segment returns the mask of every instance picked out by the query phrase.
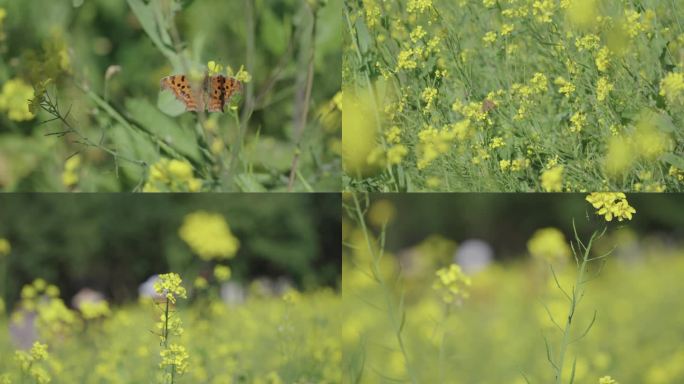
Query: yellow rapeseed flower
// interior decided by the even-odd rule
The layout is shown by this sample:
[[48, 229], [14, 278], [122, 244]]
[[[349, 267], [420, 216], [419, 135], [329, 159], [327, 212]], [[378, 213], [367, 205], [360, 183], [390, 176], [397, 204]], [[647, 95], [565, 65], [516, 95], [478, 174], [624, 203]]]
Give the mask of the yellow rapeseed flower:
[[33, 99], [34, 95], [34, 91], [32, 87], [24, 82], [22, 79], [12, 79], [4, 83], [0, 97], [0, 111], [6, 112], [10, 120], [17, 121], [25, 121], [33, 119], [36, 116], [29, 111], [29, 100]]
[[231, 275], [231, 271], [230, 267], [223, 265], [216, 265], [214, 268], [213, 274], [217, 281], [224, 282], [230, 279]]
[[174, 372], [178, 375], [182, 375], [187, 372], [189, 365], [188, 363], [189, 355], [184, 346], [176, 344], [171, 344], [168, 348], [161, 351], [160, 354], [162, 360], [160, 364], [160, 368], [173, 367]]
[[620, 384], [610, 376], [604, 376], [600, 378], [598, 383], [601, 384]]
[[597, 82], [596, 89], [597, 101], [602, 102], [600, 101], [605, 101], [609, 94], [614, 88], [613, 84], [610, 83], [606, 77], [600, 77]]
[[198, 211], [185, 216], [184, 221], [179, 231], [180, 236], [201, 259], [206, 260], [231, 258], [235, 256], [240, 244], [239, 240], [232, 233], [225, 219], [221, 214], [211, 213], [203, 211]]
[[661, 80], [660, 85], [660, 90], [659, 94], [667, 99], [668, 103], [675, 105], [680, 105], [684, 104], [684, 75], [680, 73], [671, 72]]
[[546, 260], [550, 262], [567, 259], [572, 254], [564, 234], [556, 228], [550, 227], [537, 230], [527, 242], [527, 248], [529, 252], [533, 257]]
[[561, 165], [543, 171], [541, 178], [541, 184], [544, 191], [549, 192], [561, 192], [563, 185], [563, 177], [564, 167]]
[[5, 238], [0, 238], [0, 257], [3, 257], [9, 255], [11, 251], [11, 245], [9, 241]]
[[160, 274], [154, 284], [154, 289], [156, 293], [165, 297], [169, 302], [175, 303], [177, 298], [187, 298], [187, 294], [186, 290], [182, 285], [182, 280], [179, 274], [173, 273], [169, 273], [165, 274]]
[[439, 294], [442, 301], [447, 304], [452, 304], [457, 303], [463, 299], [468, 298], [469, 294], [467, 289], [471, 284], [471, 278], [464, 273], [459, 265], [455, 264], [452, 264], [448, 267], [439, 269], [435, 274], [436, 277], [432, 287]]
[[586, 200], [597, 210], [596, 214], [604, 216], [606, 221], [612, 221], [613, 218], [617, 218], [619, 221], [623, 221], [624, 219], [631, 220], [636, 210], [632, 207], [629, 204], [624, 193], [614, 192], [595, 192], [587, 196]]

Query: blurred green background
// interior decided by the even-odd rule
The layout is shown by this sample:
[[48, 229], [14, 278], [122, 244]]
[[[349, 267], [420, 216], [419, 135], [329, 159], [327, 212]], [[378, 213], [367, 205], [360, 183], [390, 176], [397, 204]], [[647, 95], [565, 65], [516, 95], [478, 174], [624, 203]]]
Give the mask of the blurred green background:
[[94, 194], [84, 195], [44, 194], [0, 194], [0, 236], [9, 240], [12, 248], [11, 254], [2, 260], [7, 266], [6, 290], [11, 303], [17, 300], [21, 286], [39, 277], [59, 286], [68, 298], [84, 286], [99, 290], [116, 301], [136, 298], [138, 286], [151, 275], [171, 271], [180, 273], [190, 286], [195, 275], [207, 269], [211, 272], [212, 263], [199, 259], [179, 236], [178, 231], [186, 214], [200, 210], [223, 215], [233, 233], [240, 240], [240, 247], [234, 258], [226, 260], [232, 271], [232, 280], [248, 284], [254, 278], [287, 276], [298, 289], [311, 289], [322, 286], [337, 287], [341, 278], [340, 197], [333, 194], [257, 194], [149, 195]]
[[[111, 1], [107, 0], [29, 1], [0, 0], [0, 189], [28, 191], [128, 191], [138, 189], [150, 181], [149, 168], [163, 158], [177, 159], [192, 165], [194, 177], [202, 181], [202, 191], [226, 190], [255, 191], [276, 190], [335, 191], [340, 189], [340, 161], [341, 115], [338, 94], [341, 88], [341, 0], [204, 0], [145, 0]], [[225, 114], [210, 114], [201, 128], [194, 113], [170, 114], [178, 105], [159, 91], [160, 78], [183, 71], [182, 60], [196, 71], [205, 71], [210, 60], [237, 71], [243, 66], [252, 75], [241, 96], [235, 99], [238, 117], [229, 109]], [[31, 89], [50, 79], [47, 90], [71, 125], [83, 135], [71, 133], [62, 137], [45, 135], [66, 130], [60, 122], [40, 123], [53, 117], [43, 111], [33, 118], [10, 117], [33, 95]], [[311, 55], [312, 85], [309, 99], [305, 96]], [[296, 178], [289, 182], [294, 155], [299, 155]], [[175, 27], [179, 40], [167, 45], [163, 36], [173, 36]], [[80, 164], [65, 164], [68, 157], [78, 153]], [[176, 184], [162, 189], [186, 191]], [[117, 152], [118, 160], [102, 148]], [[82, 145], [84, 137], [96, 145]], [[306, 116], [306, 122], [300, 127], [301, 116]], [[240, 126], [246, 131], [241, 141]]]
[[684, 197], [678, 194], [627, 194], [627, 199], [637, 212], [631, 221], [606, 223], [601, 216], [595, 215], [595, 210], [584, 198], [588, 195], [579, 193], [553, 194], [460, 193], [456, 194], [405, 195], [399, 194], [371, 194], [372, 201], [387, 200], [394, 206], [395, 218], [387, 227], [387, 248], [392, 251], [417, 244], [430, 235], [438, 234], [458, 242], [471, 238], [481, 239], [491, 244], [497, 257], [501, 259], [522, 257], [525, 253], [527, 241], [538, 228], [555, 227], [563, 232], [568, 240], [574, 239], [572, 228], [573, 218], [581, 239], [588, 238], [593, 231], [607, 226], [613, 229], [626, 226], [643, 236], [651, 234], [670, 239], [684, 239]]

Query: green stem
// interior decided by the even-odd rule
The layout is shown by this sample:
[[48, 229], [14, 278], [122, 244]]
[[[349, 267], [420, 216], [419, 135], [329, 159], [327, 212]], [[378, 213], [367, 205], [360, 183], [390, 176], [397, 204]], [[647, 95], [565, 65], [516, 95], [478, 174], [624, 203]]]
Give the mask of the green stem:
[[[561, 384], [565, 358], [567, 349], [570, 343], [569, 341], [572, 324], [579, 301], [584, 294], [584, 284], [586, 283], [584, 280], [584, 276], [589, 260], [589, 254], [593, 242], [596, 236], [596, 233], [594, 233], [584, 251], [582, 261], [579, 267], [578, 276], [576, 280], [572, 295], [572, 299], [569, 308], [560, 348], [557, 367], [558, 365], [555, 384]], [[581, 246], [579, 242], [578, 240], [578, 246]]]
[[405, 362], [406, 369], [410, 377], [413, 384], [418, 383], [417, 377], [410, 361], [403, 339], [401, 327], [401, 322], [397, 317], [396, 309], [392, 294], [380, 270], [380, 258], [382, 257], [383, 249], [379, 252], [374, 252], [371, 240], [369, 236], [369, 231], [366, 225], [362, 210], [355, 192], [352, 195], [355, 206], [358, 221], [362, 229], [368, 250], [372, 257], [372, 262], [371, 266], [373, 275], [382, 289], [387, 307], [390, 320], [394, 330], [396, 339]]

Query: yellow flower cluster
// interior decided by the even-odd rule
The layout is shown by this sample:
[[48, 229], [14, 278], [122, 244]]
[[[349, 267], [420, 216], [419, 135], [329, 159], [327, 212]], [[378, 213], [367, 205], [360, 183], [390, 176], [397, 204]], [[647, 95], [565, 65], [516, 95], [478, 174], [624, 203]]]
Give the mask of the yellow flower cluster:
[[79, 171], [81, 164], [81, 154], [77, 154], [67, 159], [64, 166], [64, 170], [62, 174], [62, 182], [64, 186], [69, 188], [73, 187], [78, 183], [79, 179]]
[[17, 121], [23, 121], [32, 120], [35, 116], [29, 109], [30, 101], [34, 96], [34, 91], [32, 87], [24, 82], [22, 79], [12, 79], [6, 82], [5, 82], [0, 93], [0, 111], [6, 112], [10, 120]]
[[80, 305], [79, 310], [85, 320], [93, 320], [101, 318], [109, 317], [111, 315], [111, 311], [108, 302], [103, 300], [97, 301], [85, 302]]
[[171, 368], [174, 374], [181, 375], [187, 372], [188, 368], [188, 363], [189, 355], [184, 346], [176, 344], [171, 344], [168, 348], [161, 351], [160, 353], [162, 360], [160, 363], [160, 368]]
[[659, 94], [667, 99], [668, 103], [675, 105], [684, 105], [684, 75], [681, 73], [670, 72], [661, 80], [660, 85], [660, 90]]
[[37, 384], [46, 384], [50, 382], [51, 378], [48, 372], [40, 363], [48, 361], [49, 357], [48, 350], [48, 346], [37, 341], [36, 341], [28, 352], [24, 351], [17, 351], [15, 354], [15, 359], [18, 363], [23, 374], [30, 376]]
[[595, 63], [597, 68], [599, 72], [604, 72], [608, 71], [610, 65], [610, 61], [611, 53], [609, 48], [603, 46], [598, 52], [595, 59]]
[[430, 109], [434, 101], [438, 94], [438, 90], [436, 88], [432, 87], [428, 87], [423, 90], [423, 91], [421, 95], [422, 100], [426, 103], [425, 108], [426, 111]]
[[181, 160], [163, 158], [151, 166], [148, 179], [143, 188], [143, 192], [159, 192], [163, 191], [182, 192], [197, 192], [201, 190], [202, 185], [202, 181], [194, 177], [192, 164], [185, 160]]
[[565, 260], [571, 255], [571, 251], [564, 235], [558, 228], [549, 227], [537, 230], [527, 242], [527, 247], [531, 256], [551, 262]]
[[565, 79], [565, 78], [561, 77], [557, 77], [554, 82], [555, 85], [559, 86], [559, 92], [567, 97], [571, 96], [575, 91], [575, 85]]
[[407, 4], [407, 12], [412, 13], [422, 13], [432, 8], [432, 0], [409, 0]]
[[610, 376], [605, 376], [600, 378], [598, 383], [601, 384], [620, 384]]
[[375, 1], [376, 0], [363, 0], [363, 9], [365, 13], [366, 20], [366, 24], [367, 24], [369, 28], [374, 28], [379, 22], [380, 17], [382, 13], [381, 9]]
[[177, 273], [168, 273], [166, 274], [160, 274], [154, 284], [154, 289], [156, 293], [166, 298], [169, 302], [174, 303], [176, 302], [176, 298], [187, 298], [187, 294], [186, 290], [182, 285], [182, 279]]
[[562, 165], [558, 165], [546, 170], [542, 172], [541, 179], [541, 184], [544, 191], [549, 192], [561, 192], [563, 185], [563, 176], [564, 168]]
[[8, 256], [10, 254], [11, 250], [11, 245], [9, 241], [5, 238], [0, 238], [0, 257]]
[[555, 1], [551, 0], [535, 0], [532, 4], [533, 14], [537, 22], [544, 23], [551, 23], [555, 10], [556, 6]]
[[636, 210], [632, 207], [629, 204], [624, 193], [607, 192], [595, 192], [587, 196], [586, 200], [597, 210], [596, 214], [604, 216], [606, 221], [612, 221], [613, 218], [617, 218], [618, 221], [631, 220]]
[[570, 121], [571, 122], [570, 131], [574, 133], [578, 133], [582, 131], [582, 129], [586, 124], [586, 122], [587, 118], [585, 114], [581, 112], [576, 112], [571, 116]]
[[453, 130], [449, 129], [443, 129], [439, 130], [431, 126], [426, 126], [418, 135], [420, 144], [419, 147], [420, 157], [417, 164], [418, 169], [424, 169], [442, 154], [448, 152], [452, 142], [456, 136]]
[[500, 160], [499, 164], [501, 172], [502, 171], [519, 172], [529, 167], [530, 163], [529, 159], [520, 158], [512, 160]]
[[575, 41], [575, 45], [580, 52], [585, 50], [592, 51], [598, 49], [600, 46], [600, 38], [598, 35], [591, 33], [593, 34], [588, 34], [576, 39]]
[[601, 102], [606, 100], [609, 94], [615, 87], [609, 81], [606, 77], [600, 77], [597, 82], [596, 89], [596, 93], [597, 101]]
[[223, 265], [216, 265], [214, 268], [213, 274], [217, 281], [222, 282], [224, 282], [230, 279], [231, 275], [231, 271], [230, 267]]
[[204, 260], [219, 259], [225, 259], [234, 257], [240, 245], [239, 241], [232, 233], [223, 215], [215, 213], [211, 213], [203, 211], [199, 211], [186, 215], [183, 223], [179, 230], [179, 235], [198, 256]]
[[467, 289], [471, 284], [471, 278], [464, 273], [459, 265], [455, 264], [452, 264], [448, 267], [442, 268], [435, 272], [436, 278], [432, 287], [440, 296], [442, 301], [447, 304], [452, 304], [457, 303], [463, 299], [468, 298], [469, 294]]

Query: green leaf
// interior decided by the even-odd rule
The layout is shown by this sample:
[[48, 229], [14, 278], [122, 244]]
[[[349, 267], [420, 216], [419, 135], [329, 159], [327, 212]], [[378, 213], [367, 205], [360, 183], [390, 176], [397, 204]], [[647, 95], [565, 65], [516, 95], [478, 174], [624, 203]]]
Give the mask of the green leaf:
[[170, 116], [175, 117], [180, 115], [186, 111], [185, 105], [179, 100], [175, 96], [171, 91], [166, 90], [160, 92], [157, 103], [157, 107], [164, 113]]
[[[109, 131], [109, 137], [114, 145], [116, 151], [121, 155], [131, 158], [142, 160], [149, 164], [153, 164], [160, 158], [156, 146], [143, 134], [127, 126], [120, 124], [114, 124]], [[140, 166], [124, 161], [118, 161], [117, 166], [121, 168], [126, 176], [132, 180], [138, 180], [142, 178], [143, 174], [143, 170]]]
[[684, 170], [684, 157], [679, 156], [672, 153], [667, 153], [663, 155], [662, 155], [661, 159], [667, 163], [676, 167], [681, 170]]
[[72, 0], [72, 4], [74, 8], [77, 8], [83, 5], [84, 1], [85, 0]]
[[260, 30], [261, 41], [266, 48], [275, 56], [280, 56], [286, 51], [289, 31], [285, 26], [285, 23], [281, 20], [272, 12], [270, 8], [266, 8], [261, 11]]
[[235, 181], [238, 186], [242, 192], [267, 192], [267, 190], [264, 186], [260, 184], [254, 175], [252, 174], [243, 173], [236, 176]]
[[176, 121], [165, 114], [153, 105], [146, 99], [131, 98], [126, 100], [126, 107], [130, 114], [153, 135], [176, 150], [181, 154], [196, 162], [200, 162], [201, 157], [193, 129], [181, 127]]
[[670, 115], [664, 112], [663, 112], [658, 115], [657, 124], [658, 128], [663, 132], [667, 133], [671, 133], [675, 132], [676, 128], [674, 124]]
[[174, 69], [182, 68], [181, 60], [172, 48], [172, 43], [165, 30], [159, 24], [160, 12], [154, 8], [157, 2], [153, 1], [146, 5], [142, 0], [127, 0], [131, 9], [139, 21], [143, 29], [154, 44], [160, 51], [171, 63]]

